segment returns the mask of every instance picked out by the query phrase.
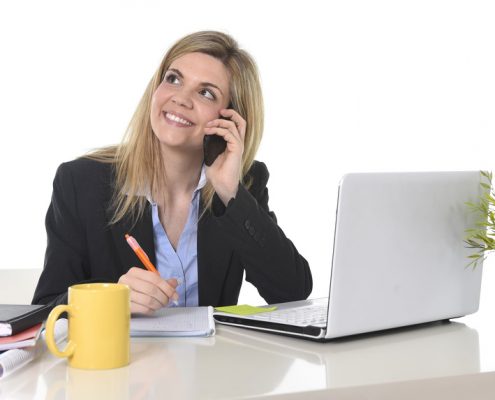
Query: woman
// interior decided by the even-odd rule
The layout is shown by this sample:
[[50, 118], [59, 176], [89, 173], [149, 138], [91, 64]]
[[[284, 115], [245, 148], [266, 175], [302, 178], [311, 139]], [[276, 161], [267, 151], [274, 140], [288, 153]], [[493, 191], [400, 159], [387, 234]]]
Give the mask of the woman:
[[[256, 65], [249, 55], [228, 35], [212, 31], [192, 33], [178, 41], [168, 52], [150, 82], [129, 125], [122, 145], [101, 149], [74, 161], [62, 164], [56, 174], [51, 204], [46, 217], [48, 243], [43, 270], [32, 303], [64, 303], [68, 286], [78, 283], [100, 281], [125, 283], [131, 288], [131, 313], [150, 313], [173, 302], [182, 306], [212, 305], [217, 306], [237, 303], [244, 273], [268, 303], [305, 299], [312, 290], [312, 279], [308, 264], [277, 225], [275, 215], [269, 210], [267, 188], [268, 172], [264, 164], [253, 160], [262, 136], [263, 122], [262, 96]], [[226, 148], [209, 167], [204, 165], [203, 137], [216, 134], [226, 141]], [[158, 270], [159, 274], [145, 270], [125, 239], [127, 232], [137, 240]]]

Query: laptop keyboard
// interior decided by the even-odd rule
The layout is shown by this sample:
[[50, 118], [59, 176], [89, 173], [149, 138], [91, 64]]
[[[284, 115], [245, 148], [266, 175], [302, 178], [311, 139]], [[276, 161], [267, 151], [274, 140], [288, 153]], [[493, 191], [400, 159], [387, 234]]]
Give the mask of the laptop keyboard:
[[323, 304], [320, 304], [282, 310], [277, 310], [256, 315], [253, 319], [255, 319], [270, 322], [285, 324], [299, 326], [306, 326], [310, 325], [324, 328], [326, 327], [327, 313], [327, 303]]

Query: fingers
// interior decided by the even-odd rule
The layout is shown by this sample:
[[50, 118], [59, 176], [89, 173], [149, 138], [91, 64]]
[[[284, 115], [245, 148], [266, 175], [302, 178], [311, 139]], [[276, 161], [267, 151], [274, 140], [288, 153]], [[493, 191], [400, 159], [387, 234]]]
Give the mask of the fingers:
[[227, 205], [231, 198], [235, 197], [238, 189], [242, 168], [242, 156], [244, 152], [244, 142], [246, 127], [246, 122], [235, 110], [229, 109], [223, 109], [219, 111], [221, 116], [228, 119], [219, 118], [209, 122], [204, 129], [205, 134], [211, 135], [215, 134], [222, 137], [227, 143], [226, 151], [219, 155], [211, 166], [206, 168], [206, 174], [216, 193], [224, 204]]
[[170, 300], [178, 300], [178, 295], [175, 290], [178, 284], [176, 279], [163, 280], [158, 274], [139, 268], [133, 267], [125, 274], [120, 277], [119, 282], [128, 285], [131, 290], [131, 313], [136, 312], [148, 314], [159, 309], [168, 304]]
[[241, 117], [239, 113], [232, 109], [222, 109], [221, 111], [220, 109], [220, 114], [224, 117], [230, 119], [235, 125], [242, 139], [244, 140], [245, 133], [246, 129], [246, 121]]
[[152, 297], [136, 291], [131, 289], [130, 299], [131, 305], [131, 313], [135, 313], [150, 314], [164, 306], [154, 298]]
[[[224, 139], [229, 142], [236, 139], [242, 143], [244, 142], [245, 133], [246, 129], [246, 123], [244, 119], [234, 110], [230, 109], [220, 109], [220, 115], [229, 119], [223, 119], [219, 118], [211, 121], [206, 125], [205, 133], [210, 134], [217, 134], [224, 137]], [[230, 132], [233, 135], [229, 135]]]
[[243, 149], [243, 143], [241, 138], [239, 134], [236, 130], [231, 130], [226, 128], [218, 127], [208, 127], [204, 129], [205, 135], [217, 135], [222, 137], [227, 143], [227, 148], [231, 151], [235, 151], [236, 147], [237, 148]]
[[167, 279], [166, 282], [175, 289], [180, 283], [178, 279], [172, 278], [171, 279]]

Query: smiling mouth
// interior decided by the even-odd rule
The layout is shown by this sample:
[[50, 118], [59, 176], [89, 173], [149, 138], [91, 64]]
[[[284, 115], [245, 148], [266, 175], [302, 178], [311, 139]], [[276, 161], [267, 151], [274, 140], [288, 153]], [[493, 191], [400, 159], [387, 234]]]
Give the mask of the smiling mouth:
[[166, 112], [164, 110], [163, 114], [165, 118], [166, 119], [180, 125], [185, 126], [192, 126], [193, 124], [192, 122], [178, 116], [172, 113]]

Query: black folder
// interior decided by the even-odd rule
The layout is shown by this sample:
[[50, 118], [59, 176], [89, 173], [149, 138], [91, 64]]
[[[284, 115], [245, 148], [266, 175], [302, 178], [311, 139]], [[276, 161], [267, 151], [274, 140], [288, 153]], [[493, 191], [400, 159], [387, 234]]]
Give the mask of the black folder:
[[45, 320], [53, 307], [50, 305], [22, 305], [0, 304], [0, 336], [10, 336], [23, 331]]

